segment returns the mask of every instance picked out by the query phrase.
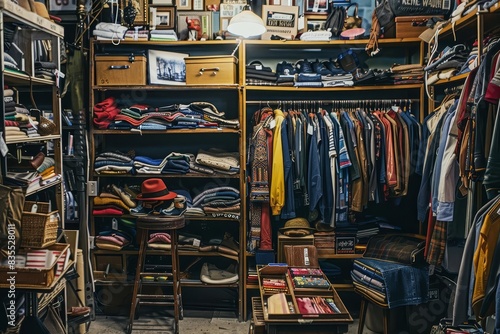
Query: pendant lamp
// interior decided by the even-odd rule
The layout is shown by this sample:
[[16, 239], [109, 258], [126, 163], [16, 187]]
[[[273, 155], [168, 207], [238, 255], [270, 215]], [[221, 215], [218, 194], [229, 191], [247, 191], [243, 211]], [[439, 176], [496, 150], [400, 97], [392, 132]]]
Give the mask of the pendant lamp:
[[227, 28], [227, 29], [231, 34], [239, 36], [246, 38], [255, 36], [259, 36], [266, 32], [266, 29], [262, 18], [253, 13], [249, 4], [244, 6], [242, 11], [231, 19]]

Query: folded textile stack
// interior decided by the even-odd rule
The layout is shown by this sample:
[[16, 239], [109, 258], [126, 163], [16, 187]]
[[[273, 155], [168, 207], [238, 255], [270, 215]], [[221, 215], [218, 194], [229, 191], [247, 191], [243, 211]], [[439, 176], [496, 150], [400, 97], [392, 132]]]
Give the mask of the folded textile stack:
[[145, 29], [138, 29], [137, 31], [134, 29], [130, 29], [126, 31], [124, 38], [126, 40], [134, 40], [147, 41], [149, 36], [149, 31]]
[[35, 64], [35, 75], [36, 77], [45, 79], [50, 80], [55, 80], [55, 70], [57, 69], [57, 65], [56, 64], [52, 62], [42, 61], [35, 61], [34, 66]]
[[239, 154], [236, 152], [224, 152], [219, 150], [213, 149], [207, 150], [199, 150], [196, 156], [195, 162], [200, 165], [213, 169], [215, 172], [224, 174], [233, 175], [239, 173], [240, 168], [239, 163]]
[[135, 173], [133, 157], [127, 155], [120, 152], [104, 152], [97, 155], [94, 164], [94, 171], [99, 174], [125, 174], [129, 173], [133, 174]]
[[121, 215], [125, 213], [130, 213], [131, 208], [121, 200], [121, 198], [113, 194], [102, 192], [97, 196], [93, 198], [93, 216], [106, 215]]
[[107, 250], [118, 251], [122, 250], [125, 246], [129, 245], [133, 240], [132, 236], [123, 231], [117, 230], [109, 230], [107, 231], [103, 231], [98, 234], [95, 238], [95, 244], [98, 248]]
[[464, 65], [468, 60], [469, 56], [469, 52], [464, 44], [458, 44], [452, 47], [446, 46], [438, 55], [434, 57], [424, 69], [427, 74], [426, 84], [433, 84], [439, 80], [445, 79], [449, 79], [455, 75]]
[[322, 77], [320, 74], [316, 73], [297, 73], [296, 76], [294, 84], [295, 87], [323, 87], [322, 81]]
[[172, 152], [162, 159], [155, 159], [145, 156], [135, 156], [133, 160], [134, 168], [138, 174], [187, 174], [190, 170], [190, 161], [195, 155]]
[[9, 53], [5, 53], [3, 54], [4, 62], [4, 66], [6, 69], [10, 69], [14, 70], [19, 71], [18, 64], [13, 57], [8, 54]]
[[394, 80], [394, 84], [407, 84], [422, 83], [424, 79], [424, 73], [423, 66], [419, 64], [408, 64], [404, 65], [395, 65], [391, 67], [392, 79]]
[[170, 30], [152, 30], [150, 33], [150, 40], [153, 41], [177, 41], [178, 39], [176, 32], [174, 30], [168, 29]]
[[277, 75], [273, 70], [269, 67], [264, 66], [260, 61], [254, 61], [247, 65], [246, 66], [246, 85], [276, 85]]
[[336, 74], [322, 75], [321, 78], [322, 86], [325, 87], [345, 87], [354, 86], [353, 75], [352, 73], [339, 73], [341, 74]]
[[93, 121], [96, 127], [100, 129], [106, 129], [109, 127], [110, 123], [114, 121], [115, 117], [120, 113], [120, 109], [117, 107], [115, 97], [110, 97], [94, 105], [93, 110]]
[[208, 263], [204, 263], [201, 270], [200, 276], [200, 280], [205, 283], [210, 284], [232, 284], [238, 282], [239, 278], [238, 273], [238, 267], [236, 264], [232, 264], [225, 269], [219, 269], [216, 265]]
[[103, 22], [98, 23], [93, 31], [93, 36], [95, 36], [97, 40], [123, 40], [125, 36], [126, 30], [127, 32], [127, 27], [118, 24]]
[[[240, 194], [238, 190], [232, 187], [217, 187], [215, 188], [204, 191], [193, 198], [193, 208], [201, 208], [205, 214], [215, 217], [223, 217], [239, 219], [240, 213]], [[189, 213], [189, 209], [187, 213]]]
[[355, 260], [353, 266], [351, 273], [351, 278], [356, 289], [382, 304], [387, 304], [389, 308], [410, 305], [416, 305], [428, 302], [429, 279], [428, 268], [424, 267], [417, 267], [375, 259], [361, 258]]
[[170, 250], [171, 248], [171, 238], [170, 234], [163, 232], [157, 232], [155, 233], [151, 233], [149, 237], [148, 243], [148, 247], [155, 249]]

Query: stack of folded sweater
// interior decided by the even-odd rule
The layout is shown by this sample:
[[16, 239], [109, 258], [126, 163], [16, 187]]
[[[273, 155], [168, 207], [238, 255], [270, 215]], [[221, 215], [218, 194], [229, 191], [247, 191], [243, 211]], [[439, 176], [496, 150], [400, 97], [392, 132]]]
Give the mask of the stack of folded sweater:
[[297, 73], [295, 79], [294, 86], [297, 87], [321, 87], [323, 86], [322, 82], [322, 78], [321, 74], [315, 73]]
[[132, 242], [133, 237], [123, 231], [117, 230], [106, 230], [108, 231], [103, 231], [99, 233], [99, 235], [95, 237], [95, 244], [98, 248], [103, 249], [115, 251], [119, 251]]
[[238, 190], [232, 187], [218, 187], [204, 191], [193, 198], [193, 207], [201, 208], [205, 214], [215, 217], [222, 217], [235, 219], [239, 219], [240, 213], [240, 202], [241, 204], [240, 194]]
[[447, 46], [434, 58], [430, 62], [424, 69], [427, 74], [426, 84], [433, 84], [439, 80], [445, 79], [449, 79], [455, 75], [464, 65], [467, 61], [469, 57], [469, 52], [464, 44], [458, 44], [452, 47]]
[[419, 64], [409, 64], [405, 65], [395, 65], [391, 67], [392, 79], [394, 80], [394, 84], [408, 84], [421, 83], [423, 82], [424, 74], [423, 66]]
[[326, 75], [321, 75], [321, 80], [323, 88], [324, 87], [346, 87], [353, 86], [354, 84], [353, 77], [352, 73], [348, 73], [347, 72], [343, 73]]
[[93, 31], [93, 35], [95, 36], [97, 40], [123, 40], [125, 36], [126, 30], [127, 32], [127, 27], [118, 24], [103, 22], [98, 23]]
[[165, 232], [156, 232], [150, 234], [148, 242], [148, 247], [155, 249], [168, 250], [170, 250], [171, 246], [171, 235]]
[[52, 62], [42, 61], [35, 61], [34, 66], [35, 64], [35, 75], [36, 77], [45, 79], [50, 80], [54, 80], [55, 78], [55, 71], [57, 68], [56, 64]]
[[118, 152], [104, 152], [97, 155], [94, 164], [94, 169], [96, 173], [103, 174], [120, 174], [135, 173], [134, 166], [134, 162], [133, 158], [128, 155]]
[[94, 197], [93, 202], [93, 216], [106, 215], [121, 215], [125, 213], [130, 213], [130, 207], [117, 195], [105, 192], [101, 192], [98, 196]]
[[134, 156], [134, 165], [135, 169], [138, 174], [187, 174], [190, 170], [190, 162], [193, 155], [180, 153], [172, 152], [162, 159], [153, 159], [149, 157], [145, 156]]
[[277, 74], [269, 67], [264, 66], [261, 62], [255, 61], [246, 66], [246, 85], [276, 85], [277, 78]]
[[196, 157], [196, 163], [203, 166], [213, 169], [215, 172], [224, 174], [233, 175], [239, 173], [240, 168], [239, 163], [239, 154], [236, 152], [226, 152], [215, 149], [211, 149], [207, 150], [199, 150]]
[[100, 129], [106, 129], [109, 127], [110, 123], [114, 121], [115, 117], [120, 113], [120, 109], [117, 107], [115, 97], [110, 97], [94, 105], [93, 110], [93, 121], [96, 127]]

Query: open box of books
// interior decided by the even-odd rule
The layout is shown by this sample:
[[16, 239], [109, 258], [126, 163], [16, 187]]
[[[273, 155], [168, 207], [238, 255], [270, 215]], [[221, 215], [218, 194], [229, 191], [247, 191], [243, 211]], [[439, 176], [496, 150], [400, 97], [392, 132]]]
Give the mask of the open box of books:
[[57, 243], [43, 249], [18, 249], [14, 263], [7, 262], [0, 265], [0, 288], [2, 288], [12, 280], [9, 280], [14, 276], [16, 288], [24, 288], [33, 289], [50, 287], [54, 281], [63, 273], [69, 262], [70, 258], [69, 244]]
[[280, 322], [295, 322], [301, 319], [303, 320], [323, 322], [337, 322], [348, 323], [352, 322], [352, 318], [336, 291], [332, 286], [320, 268], [293, 267], [289, 267], [285, 264], [277, 264], [257, 268], [259, 280], [259, 284], [264, 320], [271, 322], [275, 321]]

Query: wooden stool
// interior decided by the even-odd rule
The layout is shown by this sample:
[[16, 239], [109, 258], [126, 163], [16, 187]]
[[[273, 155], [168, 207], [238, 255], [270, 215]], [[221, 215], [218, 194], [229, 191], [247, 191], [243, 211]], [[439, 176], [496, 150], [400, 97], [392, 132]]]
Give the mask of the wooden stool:
[[[181, 289], [179, 277], [178, 238], [177, 230], [185, 226], [185, 221], [184, 216], [177, 217], [159, 216], [143, 216], [137, 218], [136, 225], [137, 231], [140, 235], [139, 239], [140, 243], [134, 286], [130, 311], [129, 324], [126, 332], [131, 333], [138, 306], [142, 305], [161, 306], [174, 306], [174, 333], [179, 333], [179, 321], [182, 317], [182, 308]], [[150, 231], [161, 232], [168, 232], [171, 237], [171, 273], [154, 273], [142, 271], [146, 257], [146, 249]], [[144, 276], [162, 277], [171, 277], [172, 283], [172, 295], [156, 295], [142, 294], [142, 286]], [[150, 330], [158, 330], [157, 326]]]
[[367, 294], [363, 291], [355, 287], [354, 291], [361, 296], [361, 304], [360, 309], [358, 330], [358, 334], [362, 334], [363, 332], [367, 312], [368, 303], [371, 303], [381, 308], [383, 312], [383, 334], [389, 334], [389, 308], [387, 304], [376, 300], [371, 296]]

